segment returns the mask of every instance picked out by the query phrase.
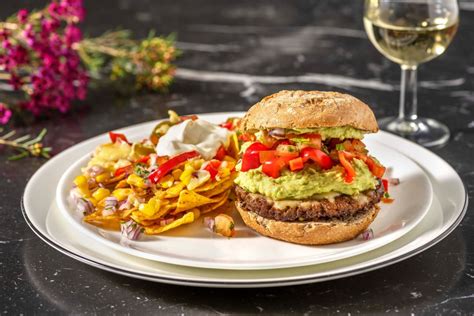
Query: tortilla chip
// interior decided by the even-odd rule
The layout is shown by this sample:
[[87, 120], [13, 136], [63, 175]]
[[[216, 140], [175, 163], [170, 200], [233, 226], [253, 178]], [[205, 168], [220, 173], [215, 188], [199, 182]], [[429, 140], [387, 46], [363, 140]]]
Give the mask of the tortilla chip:
[[207, 191], [211, 190], [222, 183], [229, 180], [231, 178], [229, 177], [224, 177], [217, 181], [213, 181], [211, 180], [195, 189], [194, 191], [196, 192], [200, 192]]
[[213, 197], [229, 189], [230, 189], [233, 184], [233, 183], [232, 179], [227, 179], [229, 180], [220, 183], [212, 189], [207, 191], [201, 192], [201, 194], [207, 197]]
[[211, 204], [203, 205], [205, 206], [200, 207], [200, 210], [202, 214], [210, 212], [218, 208], [223, 205], [227, 202], [230, 191], [226, 191], [220, 195], [215, 197], [216, 202]]
[[176, 209], [173, 213], [174, 214], [184, 211], [207, 204], [215, 202], [214, 200], [207, 197], [199, 194], [193, 191], [185, 190], [184, 190], [180, 192], [178, 201]]
[[229, 147], [227, 149], [228, 154], [236, 160], [240, 151], [238, 138], [236, 133], [233, 133], [230, 139]]
[[193, 212], [188, 212], [182, 217], [174, 221], [167, 225], [163, 226], [156, 225], [154, 226], [145, 227], [145, 233], [148, 234], [152, 235], [154, 234], [158, 234], [185, 224], [191, 223], [194, 221], [194, 217], [195, 217]]

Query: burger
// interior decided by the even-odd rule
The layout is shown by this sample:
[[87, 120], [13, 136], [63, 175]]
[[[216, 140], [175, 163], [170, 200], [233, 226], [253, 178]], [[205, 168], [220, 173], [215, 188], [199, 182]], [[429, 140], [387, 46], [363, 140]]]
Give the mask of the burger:
[[385, 192], [381, 180], [386, 170], [375, 157], [371, 156], [362, 140], [365, 134], [378, 132], [378, 126], [374, 115], [369, 106], [351, 95], [334, 92], [312, 91], [281, 91], [264, 98], [250, 108], [239, 124], [240, 139], [244, 142], [241, 148], [242, 158], [237, 168], [239, 172], [235, 182], [236, 206], [245, 224], [261, 234], [273, 238], [299, 244], [318, 245], [336, 243], [352, 239], [364, 232], [377, 216], [379, 209], [378, 205]]

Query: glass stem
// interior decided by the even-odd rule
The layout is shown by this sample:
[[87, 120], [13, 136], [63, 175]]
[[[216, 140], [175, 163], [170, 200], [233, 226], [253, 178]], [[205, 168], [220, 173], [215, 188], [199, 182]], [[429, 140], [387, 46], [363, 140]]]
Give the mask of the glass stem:
[[401, 73], [400, 94], [399, 119], [407, 121], [413, 121], [417, 119], [417, 66], [413, 66], [401, 65]]

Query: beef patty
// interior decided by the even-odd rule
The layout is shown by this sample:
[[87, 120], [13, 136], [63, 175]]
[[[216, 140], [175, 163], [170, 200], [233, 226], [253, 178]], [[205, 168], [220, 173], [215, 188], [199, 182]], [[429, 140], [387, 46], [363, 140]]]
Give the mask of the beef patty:
[[358, 213], [366, 211], [372, 208], [382, 198], [384, 191], [383, 186], [379, 184], [375, 190], [368, 190], [363, 192], [356, 198], [346, 195], [340, 195], [331, 200], [327, 199], [316, 200], [292, 201], [275, 201], [260, 194], [250, 193], [238, 186], [235, 187], [235, 192], [240, 205], [243, 209], [251, 211], [263, 217], [280, 221], [310, 221], [332, 219], [336, 218], [343, 219], [354, 216]]

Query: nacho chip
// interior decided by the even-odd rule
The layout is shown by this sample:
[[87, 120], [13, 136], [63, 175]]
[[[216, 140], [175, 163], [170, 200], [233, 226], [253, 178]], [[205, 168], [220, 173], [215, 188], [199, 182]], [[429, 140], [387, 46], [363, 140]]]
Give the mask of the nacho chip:
[[238, 138], [236, 133], [233, 133], [230, 139], [229, 147], [227, 149], [228, 154], [232, 157], [236, 159], [237, 159], [239, 152], [240, 151]]
[[203, 205], [205, 206], [200, 207], [200, 210], [202, 214], [210, 212], [218, 208], [226, 203], [229, 195], [230, 193], [230, 191], [226, 191], [220, 195], [215, 197], [216, 202], [211, 204]]
[[154, 226], [145, 227], [145, 233], [148, 234], [152, 235], [154, 234], [158, 234], [185, 224], [191, 223], [193, 222], [195, 217], [193, 212], [187, 212], [184, 216], [174, 221], [167, 225], [163, 226], [156, 225]]
[[225, 177], [218, 180], [216, 178], [216, 181], [211, 181], [211, 180], [195, 189], [194, 191], [197, 192], [201, 192], [210, 190], [214, 188], [220, 184], [230, 179], [229, 177]]
[[214, 200], [202, 195], [197, 193], [193, 191], [185, 190], [183, 190], [179, 195], [179, 197], [176, 209], [173, 213], [174, 214], [207, 204], [215, 202]]
[[201, 192], [201, 194], [207, 197], [213, 197], [229, 189], [233, 185], [233, 181], [231, 179], [227, 179], [229, 180], [222, 182], [218, 185], [216, 186], [212, 189], [207, 191]]

